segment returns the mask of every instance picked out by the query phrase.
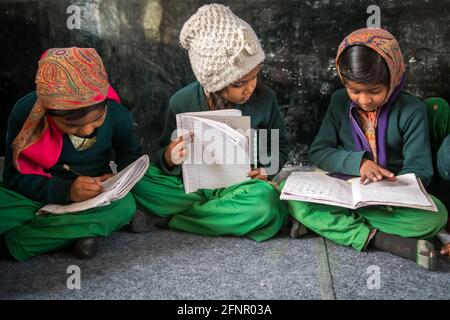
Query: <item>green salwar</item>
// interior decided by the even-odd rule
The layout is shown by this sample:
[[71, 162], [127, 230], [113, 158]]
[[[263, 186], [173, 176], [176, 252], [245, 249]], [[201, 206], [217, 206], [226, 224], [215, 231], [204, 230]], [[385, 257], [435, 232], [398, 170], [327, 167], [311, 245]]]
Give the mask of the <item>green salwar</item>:
[[[422, 239], [432, 238], [445, 226], [447, 219], [447, 210], [441, 201], [433, 197], [434, 202], [438, 208], [438, 212], [433, 212], [401, 207], [372, 206], [353, 210], [327, 205], [294, 201], [288, 201], [289, 212], [294, 218], [316, 233], [341, 245], [350, 246], [359, 251], [363, 250], [367, 241], [370, 230], [375, 228], [385, 233], [404, 237]], [[426, 107], [418, 98], [401, 91], [390, 107], [386, 139], [386, 148], [388, 152], [386, 169], [397, 175], [413, 173], [419, 177], [426, 186], [431, 182], [433, 175], [433, 169], [429, 136]], [[367, 156], [364, 152], [355, 151], [355, 147], [348, 114], [348, 107], [351, 100], [344, 89], [340, 89], [332, 95], [330, 104], [318, 134], [311, 146], [310, 157], [313, 164], [326, 171], [342, 173], [347, 175], [360, 176], [361, 159]]]
[[424, 239], [432, 238], [440, 232], [447, 222], [447, 211], [444, 205], [436, 198], [431, 196], [433, 199], [439, 211], [435, 212], [421, 210], [401, 207], [371, 206], [353, 210], [335, 206], [297, 201], [287, 201], [290, 214], [297, 220], [316, 233], [341, 245], [350, 246], [359, 251], [363, 250], [369, 235], [370, 230], [375, 228], [385, 233], [411, 238]]
[[134, 198], [130, 193], [122, 199], [111, 203], [110, 205], [87, 210], [83, 212], [72, 214], [37, 216], [35, 214], [44, 204], [30, 199], [6, 188], [0, 187], [0, 234], [4, 234], [6, 244], [12, 256], [18, 261], [23, 261], [30, 257], [65, 247], [73, 243], [77, 238], [106, 236], [128, 224], [136, 210]]
[[169, 228], [202, 235], [217, 236], [227, 235], [240, 236], [246, 236], [256, 241], [264, 241], [274, 236], [280, 229], [286, 221], [288, 214], [286, 205], [279, 200], [279, 193], [277, 189], [267, 182], [259, 180], [252, 180], [225, 188], [215, 189], [203, 189], [196, 192], [185, 194], [182, 179], [178, 176], [165, 175], [157, 166], [151, 165], [145, 175], [132, 191], [138, 205], [147, 211], [161, 217], [171, 216]]
[[136, 205], [132, 194], [107, 206], [100, 207], [75, 214], [36, 216], [35, 214], [40, 208], [49, 203], [63, 205], [72, 203], [70, 196], [71, 185], [77, 176], [73, 173], [64, 169], [64, 164], [69, 164], [72, 169], [86, 176], [97, 177], [111, 172], [110, 164], [113, 150], [115, 156], [114, 160], [119, 171], [127, 166], [141, 156], [140, 146], [134, 136], [132, 115], [125, 107], [111, 100], [106, 101], [108, 108], [102, 125], [97, 128], [95, 145], [78, 152], [67, 133], [63, 135], [63, 142], [60, 156], [56, 164], [47, 170], [51, 178], [35, 174], [21, 174], [13, 164], [13, 153], [12, 146], [14, 139], [18, 135], [37, 100], [36, 92], [32, 92], [19, 100], [12, 110], [8, 123], [3, 182], [0, 186], [0, 235], [4, 235], [9, 250], [15, 259], [22, 261], [29, 257], [70, 245], [79, 238], [106, 236], [128, 223], [136, 211]]

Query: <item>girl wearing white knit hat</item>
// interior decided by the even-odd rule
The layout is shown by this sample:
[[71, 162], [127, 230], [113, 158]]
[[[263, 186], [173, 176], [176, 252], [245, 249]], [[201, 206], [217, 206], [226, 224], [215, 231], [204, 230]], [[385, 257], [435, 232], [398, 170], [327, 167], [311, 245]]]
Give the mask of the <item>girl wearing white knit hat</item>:
[[[213, 190], [202, 189], [192, 193], [185, 194], [181, 176], [181, 164], [188, 155], [181, 138], [171, 141], [171, 136], [176, 127], [176, 114], [232, 108], [241, 110], [243, 115], [251, 117], [251, 126], [255, 129], [267, 129], [270, 140], [270, 130], [279, 130], [279, 158], [271, 162], [278, 162], [277, 169], [270, 175], [275, 175], [287, 160], [289, 148], [285, 124], [281, 116], [274, 93], [266, 87], [258, 83], [257, 76], [265, 54], [254, 31], [246, 22], [239, 18], [227, 7], [217, 4], [209, 4], [201, 7], [184, 25], [180, 34], [180, 43], [188, 52], [192, 68], [197, 80], [174, 94], [170, 100], [166, 121], [160, 141], [161, 148], [156, 157], [156, 166], [151, 166], [148, 173], [135, 188], [134, 195], [139, 205], [160, 217], [164, 217], [162, 225], [175, 229], [200, 234], [216, 236], [223, 235], [245, 235], [256, 241], [263, 241], [275, 235], [286, 221], [288, 215], [286, 207], [279, 199], [279, 194], [275, 187], [264, 180], [269, 178], [263, 165], [247, 174], [254, 179], [229, 187]], [[273, 168], [269, 162], [264, 167]], [[272, 154], [272, 150], [268, 149], [268, 155]]]

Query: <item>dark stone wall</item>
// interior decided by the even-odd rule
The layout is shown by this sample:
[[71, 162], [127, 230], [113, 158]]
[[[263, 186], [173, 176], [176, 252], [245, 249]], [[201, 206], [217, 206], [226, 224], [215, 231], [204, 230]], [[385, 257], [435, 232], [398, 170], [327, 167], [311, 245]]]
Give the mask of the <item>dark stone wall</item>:
[[[21, 96], [34, 89], [34, 78], [40, 54], [47, 48], [68, 46], [95, 47], [103, 58], [112, 86], [116, 88], [124, 103], [133, 113], [137, 124], [136, 131], [146, 152], [154, 154], [169, 99], [172, 94], [194, 79], [186, 53], [178, 44], [178, 34], [184, 22], [202, 5], [212, 1], [186, 0], [97, 0], [71, 1], [65, 0], [17, 1], [0, 1], [0, 97], [1, 140], [0, 155], [4, 150], [4, 140], [7, 117], [14, 104]], [[218, 1], [229, 6], [236, 14], [251, 24], [260, 38], [267, 55], [261, 79], [275, 91], [289, 128], [293, 146], [292, 161], [296, 164], [305, 160], [307, 151], [319, 127], [332, 92], [341, 86], [336, 75], [334, 60], [339, 42], [351, 31], [365, 26], [367, 18], [366, 8], [373, 3], [381, 7], [381, 26], [392, 32], [398, 39], [402, 49], [407, 70], [407, 90], [423, 98], [437, 95], [450, 99], [450, 0], [413, 1], [409, 0], [389, 1], [324, 0], [320, 1], [254, 0], [246, 1]], [[81, 8], [81, 30], [68, 30], [66, 8], [75, 3]]]

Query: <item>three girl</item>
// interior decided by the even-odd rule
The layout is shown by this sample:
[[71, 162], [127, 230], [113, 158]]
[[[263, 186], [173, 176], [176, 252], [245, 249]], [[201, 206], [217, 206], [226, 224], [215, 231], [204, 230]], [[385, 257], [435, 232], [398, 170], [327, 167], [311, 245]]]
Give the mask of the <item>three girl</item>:
[[[181, 164], [188, 156], [184, 138], [172, 139], [178, 113], [235, 108], [250, 117], [253, 129], [279, 130], [279, 171], [288, 159], [289, 147], [286, 130], [274, 93], [257, 80], [265, 54], [256, 35], [250, 26], [223, 5], [211, 4], [202, 7], [184, 24], [180, 36], [180, 44], [187, 50], [196, 81], [175, 93], [171, 99], [155, 163], [132, 191], [137, 204], [148, 212], [160, 217], [158, 226], [210, 236], [231, 235], [248, 237], [256, 241], [266, 240], [274, 236], [285, 223], [289, 214], [313, 231], [340, 244], [351, 246], [360, 251], [372, 246], [414, 260], [423, 267], [433, 269], [436, 263], [436, 255], [432, 244], [426, 240], [436, 235], [447, 222], [447, 211], [438, 199], [433, 198], [440, 211], [436, 213], [404, 208], [372, 207], [353, 210], [319, 204], [279, 200], [279, 190], [268, 181], [274, 174], [266, 171], [271, 164], [258, 163], [258, 167], [248, 173], [252, 180], [225, 188], [185, 193], [181, 176]], [[75, 215], [35, 217], [33, 213], [46, 203], [66, 203], [85, 200], [101, 192], [98, 182], [109, 177], [110, 150], [114, 149], [119, 170], [140, 156], [140, 149], [132, 134], [130, 113], [107, 97], [108, 82], [101, 60], [93, 49], [66, 48], [50, 50], [40, 63], [37, 78], [37, 91], [20, 100], [11, 114], [8, 130], [8, 146], [4, 179], [8, 189], [0, 187], [0, 233], [9, 252], [19, 261], [36, 254], [65, 246], [76, 241], [80, 257], [93, 256], [93, 237], [107, 235], [130, 221], [135, 212], [135, 202], [131, 195], [106, 207]], [[425, 106], [415, 97], [401, 91], [404, 83], [404, 64], [399, 45], [391, 34], [381, 29], [361, 29], [350, 34], [340, 45], [336, 59], [337, 70], [345, 88], [335, 92], [319, 132], [310, 149], [310, 160], [323, 170], [351, 176], [361, 176], [361, 181], [374, 183], [383, 179], [394, 180], [397, 174], [415, 173], [426, 186], [431, 182], [433, 171]], [[135, 227], [141, 231], [149, 231], [150, 215], [140, 215]], [[85, 176], [76, 178], [61, 168], [66, 163]], [[50, 156], [42, 157], [43, 147]]]

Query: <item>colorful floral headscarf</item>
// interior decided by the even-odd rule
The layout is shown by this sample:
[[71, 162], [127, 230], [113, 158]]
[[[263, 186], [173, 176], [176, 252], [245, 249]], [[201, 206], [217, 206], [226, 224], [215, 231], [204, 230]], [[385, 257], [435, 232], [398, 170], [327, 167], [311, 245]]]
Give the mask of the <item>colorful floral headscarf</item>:
[[376, 147], [372, 148], [363, 133], [355, 118], [358, 107], [352, 102], [350, 106], [350, 118], [352, 126], [352, 133], [356, 151], [363, 151], [375, 152], [374, 159], [376, 159], [381, 166], [385, 167], [387, 163], [386, 146], [386, 136], [389, 110], [390, 106], [395, 100], [400, 92], [404, 84], [404, 77], [405, 69], [403, 61], [403, 57], [398, 43], [394, 36], [384, 29], [376, 28], [365, 28], [354, 31], [343, 40], [338, 49], [336, 60], [336, 65], [338, 73], [342, 81], [344, 82], [342, 75], [339, 69], [339, 59], [344, 50], [351, 46], [358, 45], [366, 46], [376, 51], [385, 61], [389, 70], [390, 80], [388, 93], [386, 97], [378, 111], [375, 134], [375, 138]]
[[36, 79], [36, 88], [37, 100], [19, 133], [12, 143], [13, 155], [13, 162], [17, 170], [24, 174], [35, 174], [50, 177], [44, 170], [53, 166], [57, 161], [62, 149], [62, 133], [46, 114], [46, 109], [63, 110], [73, 110], [87, 107], [105, 100], [108, 95], [109, 85], [106, 72], [101, 59], [95, 49], [91, 48], [56, 48], [47, 50], [40, 59]]

